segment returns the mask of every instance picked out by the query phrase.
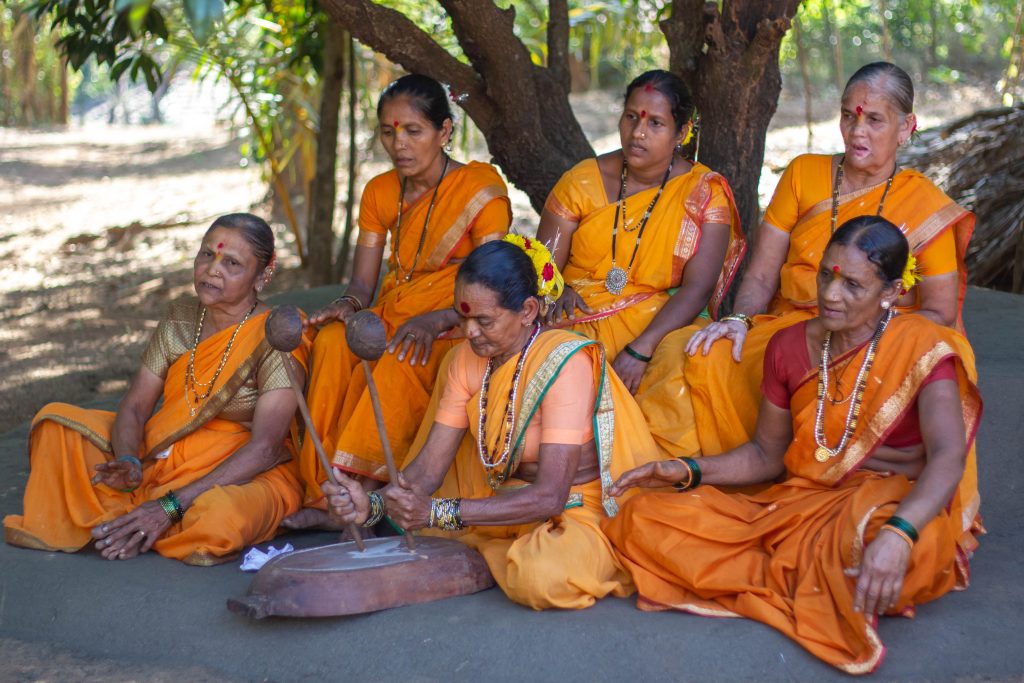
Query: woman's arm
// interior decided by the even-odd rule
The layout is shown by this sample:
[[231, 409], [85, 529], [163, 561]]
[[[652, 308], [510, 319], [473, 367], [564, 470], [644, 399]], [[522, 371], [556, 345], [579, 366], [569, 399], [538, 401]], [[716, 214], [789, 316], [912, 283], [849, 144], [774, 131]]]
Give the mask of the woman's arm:
[[[790, 243], [789, 234], [763, 221], [759, 226], [751, 260], [742, 278], [733, 306], [734, 313], [752, 316], [764, 312], [778, 289], [780, 280], [780, 271], [786, 260]], [[733, 358], [739, 363], [747, 330], [745, 325], [738, 321], [714, 322], [695, 334], [687, 346], [686, 351], [691, 356], [701, 350], [705, 356], [714, 342], [723, 337], [730, 339], [733, 344]]]
[[[372, 302], [379, 276], [384, 252], [384, 245], [369, 247], [357, 244], [354, 257], [352, 278], [343, 296], [354, 296], [364, 309]], [[337, 320], [344, 322], [356, 309], [351, 302], [337, 300], [309, 316], [306, 325], [322, 325]]]
[[142, 479], [142, 469], [131, 460], [119, 460], [123, 457], [134, 457], [141, 461], [144, 456], [145, 434], [145, 425], [162, 393], [164, 380], [143, 364], [134, 376], [126, 393], [119, 404], [111, 436], [112, 449], [115, 457], [113, 461], [96, 465], [95, 469], [97, 473], [93, 479], [93, 484], [103, 483], [112, 488], [121, 489], [131, 489], [139, 485]]
[[[574, 234], [580, 223], [555, 215], [545, 208], [542, 212], [536, 238], [545, 244], [551, 252], [553, 259], [559, 270], [563, 270], [568, 261]], [[560, 322], [563, 318], [573, 320], [577, 308], [588, 314], [593, 312], [571, 286], [566, 284], [560, 297], [550, 308], [545, 318], [549, 324]]]
[[[791, 411], [776, 406], [767, 399], [762, 399], [759, 415], [753, 440], [723, 454], [697, 459], [702, 475], [702, 484], [726, 486], [746, 486], [774, 480], [785, 471], [784, 460], [785, 453], [792, 439]], [[611, 495], [619, 496], [629, 488], [637, 486], [647, 488], [664, 487], [681, 481], [688, 476], [688, 468], [679, 460], [651, 462], [625, 473], [618, 479], [610, 490]]]
[[952, 327], [956, 322], [958, 302], [959, 275], [955, 271], [949, 274], [924, 277], [917, 286], [920, 290], [920, 309], [915, 312], [943, 326]]
[[[919, 478], [893, 514], [910, 523], [920, 532], [951, 500], [963, 474], [967, 451], [964, 425], [957, 382], [951, 380], [939, 380], [928, 384], [919, 392], [918, 400], [921, 432], [924, 440], [927, 462]], [[897, 534], [883, 528], [866, 548], [861, 565], [848, 570], [848, 575], [857, 577], [854, 609], [870, 614], [884, 612], [897, 604], [911, 553], [911, 546]]]
[[[668, 333], [690, 324], [707, 305], [721, 272], [731, 234], [730, 225], [718, 223], [710, 223], [702, 226], [700, 244], [697, 252], [686, 264], [679, 289], [653, 318], [645, 330], [635, 339], [628, 344], [630, 348], [641, 355], [652, 356], [657, 346]], [[647, 364], [623, 351], [613, 361], [613, 368], [631, 393], [636, 393]]]

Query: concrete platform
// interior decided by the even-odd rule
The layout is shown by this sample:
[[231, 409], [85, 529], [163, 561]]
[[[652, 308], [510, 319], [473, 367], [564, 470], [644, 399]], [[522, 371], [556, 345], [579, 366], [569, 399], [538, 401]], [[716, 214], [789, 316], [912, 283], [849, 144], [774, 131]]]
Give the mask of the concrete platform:
[[[768, 627], [745, 620], [711, 619], [679, 614], [638, 612], [631, 599], [607, 599], [583, 612], [534, 612], [509, 602], [497, 588], [466, 597], [350, 618], [251, 621], [226, 611], [225, 599], [243, 594], [251, 578], [232, 565], [197, 569], [151, 555], [125, 563], [106, 562], [91, 550], [73, 556], [22, 550], [0, 544], [0, 637], [50, 644], [75, 655], [141, 666], [198, 667], [234, 680], [287, 681], [345, 680], [498, 681], [810, 681], [849, 680]], [[974, 559], [971, 589], [923, 606], [915, 620], [884, 619], [879, 630], [889, 652], [874, 681], [1024, 681], [1024, 571], [1020, 568], [1024, 550], [1024, 468], [1020, 461], [1024, 439], [1024, 298], [972, 288], [966, 305], [968, 333], [975, 347], [986, 406], [978, 443], [984, 519], [989, 532]], [[0, 436], [0, 515], [19, 511], [27, 469], [26, 426]], [[277, 541], [307, 546], [333, 542], [332, 533], [292, 534]], [[291, 302], [313, 307], [334, 296], [323, 289], [286, 295]]]

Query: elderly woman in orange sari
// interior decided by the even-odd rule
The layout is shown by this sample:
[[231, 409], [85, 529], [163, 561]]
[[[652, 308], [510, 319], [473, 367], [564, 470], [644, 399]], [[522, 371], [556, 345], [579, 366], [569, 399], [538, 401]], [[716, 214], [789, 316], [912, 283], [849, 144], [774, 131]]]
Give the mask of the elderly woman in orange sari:
[[725, 179], [704, 165], [686, 159], [681, 152], [694, 135], [694, 108], [690, 93], [680, 78], [663, 70], [645, 72], [628, 85], [619, 126], [621, 149], [580, 163], [566, 173], [551, 192], [543, 209], [537, 238], [552, 248], [557, 265], [563, 270], [567, 287], [548, 315], [548, 322], [577, 331], [603, 343], [616, 372], [633, 394], [637, 391], [652, 355], [666, 333], [691, 325], [707, 307], [714, 316], [746, 249], [731, 191]]
[[[313, 421], [328, 453], [340, 468], [361, 478], [372, 488], [388, 478], [363, 372], [357, 372], [359, 360], [348, 350], [343, 323], [349, 315], [371, 304], [376, 290], [388, 234], [391, 246], [386, 273], [372, 309], [383, 319], [389, 338], [388, 353], [374, 363], [373, 376], [382, 394], [403, 397], [404, 402], [385, 412], [385, 422], [393, 453], [403, 459], [425, 412], [441, 359], [455, 342], [443, 336], [459, 323], [451, 306], [457, 264], [477, 245], [505, 236], [512, 218], [505, 184], [492, 166], [480, 162], [459, 163], [446, 153], [452, 133], [453, 116], [445, 88], [433, 79], [413, 73], [392, 82], [381, 95], [377, 109], [381, 141], [395, 168], [368, 181], [361, 200], [358, 237], [352, 278], [344, 294], [325, 309], [310, 316], [309, 323], [323, 326], [315, 338], [308, 401]], [[293, 528], [327, 523], [320, 486], [326, 477], [309, 439], [302, 447], [301, 464], [308, 507], [285, 523]]]
[[[902, 287], [914, 277], [909, 268], [907, 239], [884, 218], [865, 215], [843, 225], [830, 239], [816, 276], [818, 316], [783, 329], [769, 343], [765, 360], [762, 404], [754, 440], [720, 455], [655, 462], [627, 473], [612, 488], [616, 495], [632, 487], [674, 486], [685, 493], [654, 493], [635, 497], [604, 527], [635, 579], [642, 610], [675, 609], [713, 616], [744, 616], [771, 625], [826, 662], [852, 674], [866, 674], [879, 666], [885, 651], [876, 629], [878, 614], [912, 616], [915, 606], [968, 586], [968, 558], [976, 546], [973, 532], [975, 512], [965, 505], [974, 495], [974, 462], [969, 452], [981, 415], [981, 401], [960, 350], [969, 348], [959, 334], [919, 313], [895, 314]], [[729, 493], [716, 487], [772, 482], [785, 473], [785, 480], [753, 494]], [[853, 379], [844, 390], [830, 379], [845, 373]]]
[[635, 402], [615, 375], [607, 371], [602, 347], [594, 341], [563, 330], [542, 330], [539, 320], [542, 298], [559, 278], [546, 250], [538, 241], [508, 236], [522, 247], [503, 241], [479, 246], [461, 266], [454, 294], [465, 342], [451, 352], [444, 389], [435, 392], [435, 404], [417, 442], [416, 456], [397, 481], [367, 495], [359, 484], [341, 475], [339, 486], [324, 483], [332, 513], [341, 521], [373, 525], [387, 514], [405, 530], [464, 531], [459, 540], [481, 551], [499, 585], [512, 600], [534, 608], [585, 608], [607, 594], [627, 595], [633, 587], [599, 528], [600, 521], [617, 512], [617, 502], [606, 494], [613, 479], [656, 453]]
[[[296, 407], [282, 353], [273, 350], [263, 336], [268, 308], [258, 297], [274, 270], [274, 236], [266, 221], [249, 214], [232, 214], [218, 218], [204, 236], [194, 263], [194, 285], [199, 300], [172, 304], [148, 343], [139, 368], [116, 414], [57, 403], [46, 405], [33, 420], [29, 446], [31, 467], [24, 498], [24, 513], [3, 519], [7, 543], [40, 550], [76, 552], [92, 541], [105, 559], [128, 559], [150, 550], [190, 564], [209, 565], [232, 559], [244, 546], [272, 539], [284, 517], [300, 508], [302, 491], [289, 434]], [[294, 370], [302, 377], [309, 345], [302, 345], [293, 352]]]
[[937, 323], [963, 331], [960, 315], [967, 277], [963, 259], [974, 225], [974, 215], [955, 203], [919, 172], [899, 167], [896, 159], [897, 149], [908, 141], [917, 124], [913, 110], [914, 89], [908, 74], [893, 64], [878, 62], [861, 67], [848, 81], [840, 105], [840, 128], [846, 149], [839, 155], [804, 155], [796, 158], [783, 174], [760, 226], [751, 260], [740, 284], [731, 314], [691, 336], [672, 335], [651, 367], [653, 390], [637, 398], [645, 409], [663, 406], [689, 394], [694, 420], [651, 420], [651, 430], [671, 454], [716, 454], [749, 440], [757, 418], [762, 361], [767, 343], [779, 329], [816, 316], [816, 272], [827, 241], [838, 225], [859, 215], [881, 215], [905, 232], [923, 280], [898, 300], [900, 311], [915, 311]]

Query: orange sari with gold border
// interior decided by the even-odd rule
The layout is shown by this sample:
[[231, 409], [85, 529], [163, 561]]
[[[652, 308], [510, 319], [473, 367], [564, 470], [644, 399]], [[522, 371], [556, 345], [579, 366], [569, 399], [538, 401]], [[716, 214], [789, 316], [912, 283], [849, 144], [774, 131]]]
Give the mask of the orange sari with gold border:
[[[145, 424], [143, 482], [131, 494], [91, 483], [95, 465], [114, 459], [110, 438], [115, 416], [114, 412], [86, 409], [54, 402], [41, 409], [32, 422], [29, 445], [31, 468], [24, 498], [24, 515], [9, 515], [3, 520], [7, 543], [36, 549], [75, 552], [91, 542], [91, 528], [208, 475], [250, 439], [250, 425], [218, 417], [242, 385], [257, 375], [260, 362], [274, 352], [265, 339], [264, 326], [268, 311], [251, 317], [238, 331], [222, 371], [209, 396], [193, 417], [185, 393], [185, 376], [189, 353], [182, 354], [166, 371], [162, 406]], [[159, 554], [199, 566], [232, 560], [243, 547], [273, 538], [282, 519], [300, 508], [302, 490], [295, 461], [290, 460], [258, 475], [246, 484], [211, 488], [196, 498], [181, 522], [175, 524], [152, 546]], [[212, 377], [235, 330], [229, 327], [200, 342], [194, 357], [197, 377]], [[291, 356], [305, 368], [308, 356], [308, 342], [294, 350]], [[291, 438], [281, 446], [294, 455]]]
[[[982, 412], [982, 401], [960, 350], [970, 351], [958, 333], [915, 315], [896, 316], [881, 339], [864, 396], [862, 416], [849, 446], [835, 458], [823, 464], [814, 459], [817, 370], [810, 372], [790, 400], [795, 438], [785, 454], [787, 480], [754, 494], [730, 493], [708, 486], [685, 493], [653, 493], [635, 497], [603, 527], [636, 581], [641, 610], [677, 609], [702, 615], [752, 618], [776, 628], [818, 657], [850, 674], [866, 674], [879, 666], [885, 650], [876, 630], [876, 619], [853, 610], [855, 580], [845, 576], [844, 569], [859, 564], [861, 553], [914, 485], [905, 477], [860, 468], [913, 406], [923, 382], [942, 360], [954, 358], [969, 454], [961, 483], [950, 504], [920, 531], [893, 615], [913, 616], [914, 606], [969, 585], [969, 557], [976, 547], [978, 502], [974, 439]], [[842, 434], [846, 410], [825, 411], [825, 434]], [[852, 353], [855, 368], [866, 353], [866, 345]]]
[[[690, 171], [669, 180], [650, 217], [623, 291], [616, 296], [605, 288], [605, 276], [612, 267], [611, 236], [613, 223], [620, 204], [609, 203], [596, 159], [587, 159], [568, 171], [552, 191], [544, 207], [554, 215], [578, 222], [563, 275], [567, 285], [572, 286], [594, 313], [579, 313], [575, 319], [555, 326], [571, 329], [603, 343], [610, 359], [614, 359], [628, 343], [642, 333], [680, 285], [685, 265], [699, 249], [703, 223], [721, 223], [731, 225], [731, 239], [719, 278], [708, 305], [709, 312], [714, 316], [742, 260], [746, 246], [732, 192], [725, 178], [700, 163], [695, 163]], [[629, 197], [626, 203], [626, 221], [635, 231], [630, 233], [619, 226], [616, 249], [616, 263], [625, 270], [636, 241], [636, 229], [659, 188], [651, 188]]]
[[[411, 317], [452, 306], [457, 265], [475, 246], [505, 236], [512, 218], [506, 186], [492, 166], [473, 161], [448, 173], [441, 185], [428, 222], [427, 218], [432, 192], [426, 193], [404, 209], [397, 253], [392, 252], [378, 298], [371, 309], [381, 317], [389, 338]], [[319, 330], [313, 345], [312, 375], [306, 395], [312, 418], [329, 458], [342, 470], [386, 481], [387, 470], [363, 371], [359, 367], [359, 360], [349, 351], [342, 323], [332, 323]], [[444, 337], [435, 341], [427, 364], [412, 366], [387, 353], [371, 364], [373, 377], [380, 393], [388, 437], [399, 468], [421, 423], [442, 357], [457, 341]], [[372, 179], [364, 191], [360, 212], [360, 245], [382, 247], [389, 233], [394, 251], [400, 181], [395, 170]], [[321, 483], [327, 478], [309, 439], [304, 442], [300, 461], [307, 505], [322, 505]], [[416, 256], [423, 226], [427, 229], [419, 261]], [[402, 268], [416, 267], [408, 281]]]
[[[809, 155], [801, 158], [800, 183], [791, 192], [814, 190], [827, 193], [801, 215], [790, 229], [790, 249], [781, 271], [780, 288], [766, 315], [754, 316], [754, 326], [746, 337], [740, 363], [731, 360], [731, 344], [721, 341], [713, 345], [709, 355], [686, 356], [684, 349], [692, 334], [671, 333], [660, 345], [648, 373], [652, 375], [648, 387], [642, 386], [637, 398], [646, 414], [664, 417], [649, 419], [651, 431], [667, 455], [713, 455], [730, 449], [751, 439], [759, 410], [763, 360], [768, 342], [776, 331], [817, 315], [815, 278], [820, 260], [831, 234], [831, 197], [827, 194], [832, 157]], [[882, 215], [904, 231], [921, 269], [943, 271], [945, 263], [957, 270], [958, 284], [957, 330], [962, 332], [961, 311], [967, 279], [964, 255], [974, 227], [974, 215], [959, 206], [920, 173], [905, 169], [895, 175]], [[885, 190], [885, 183], [839, 196], [837, 226], [857, 216], [875, 213]], [[899, 311], [910, 312], [920, 308], [917, 287], [899, 300]], [[796, 203], [802, 198], [786, 195], [784, 201]], [[780, 192], [791, 191], [780, 186], [774, 204]], [[976, 376], [971, 357], [970, 373]], [[677, 406], [663, 410], [674, 400]]]
[[[543, 399], [565, 362], [576, 354], [586, 354], [592, 365], [596, 399], [593, 412], [593, 440], [582, 447], [595, 451], [601, 475], [593, 481], [572, 487], [564, 512], [545, 521], [521, 525], [470, 527], [457, 538], [482, 552], [498, 584], [510, 599], [536, 609], [555, 608], [582, 609], [608, 594], [623, 596], [632, 593], [632, 585], [600, 529], [601, 520], [618, 513], [620, 501], [607, 495], [607, 487], [624, 472], [654, 459], [655, 450], [635, 402], [606, 362], [603, 349], [594, 341], [568, 331], [550, 330], [539, 334], [523, 368], [518, 395], [516, 427], [510, 461], [511, 477], [495, 490], [491, 488], [478, 455], [479, 391], [466, 403], [470, 426], [437, 496], [471, 498], [485, 498], [530, 484], [516, 478], [514, 470], [523, 455], [526, 429], [531, 420], [540, 420]], [[484, 424], [487, 443], [501, 443], [505, 433], [504, 415], [516, 363], [512, 360], [495, 369], [490, 380], [488, 411]], [[426, 440], [442, 391], [437, 390], [411, 453], [417, 453]], [[441, 535], [446, 533], [427, 529], [426, 534]], [[448, 354], [442, 372], [456, 352]]]

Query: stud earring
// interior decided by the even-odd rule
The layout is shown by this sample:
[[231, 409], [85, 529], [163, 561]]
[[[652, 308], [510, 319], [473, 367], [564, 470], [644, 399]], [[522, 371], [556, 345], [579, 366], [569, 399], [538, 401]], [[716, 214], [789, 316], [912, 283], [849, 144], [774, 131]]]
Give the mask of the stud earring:
[[882, 301], [881, 303], [881, 307], [886, 310], [890, 309], [891, 305], [891, 302], [887, 301]]

